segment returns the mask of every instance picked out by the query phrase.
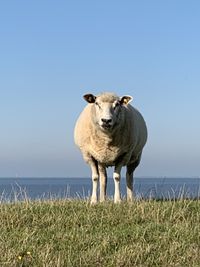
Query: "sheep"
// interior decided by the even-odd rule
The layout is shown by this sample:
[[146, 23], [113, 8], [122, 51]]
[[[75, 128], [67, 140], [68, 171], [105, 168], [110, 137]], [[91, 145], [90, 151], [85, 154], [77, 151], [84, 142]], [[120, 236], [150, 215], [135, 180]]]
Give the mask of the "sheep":
[[121, 202], [120, 189], [120, 173], [123, 166], [127, 166], [126, 177], [127, 201], [132, 201], [133, 197], [133, 173], [140, 162], [143, 148], [147, 140], [147, 129], [146, 124], [140, 112], [130, 105], [132, 98], [131, 96], [118, 97], [115, 93], [102, 93], [96, 96], [92, 94], [87, 94], [83, 96], [88, 103], [80, 115], [76, 123], [74, 131], [74, 141], [81, 151], [84, 159], [90, 166], [92, 175], [92, 185], [91, 204], [97, 204], [97, 194], [98, 182], [100, 179], [100, 202], [104, 201], [106, 197], [107, 177], [106, 167], [114, 166], [114, 171], [113, 176], [115, 189], [114, 194], [114, 203], [118, 203]]

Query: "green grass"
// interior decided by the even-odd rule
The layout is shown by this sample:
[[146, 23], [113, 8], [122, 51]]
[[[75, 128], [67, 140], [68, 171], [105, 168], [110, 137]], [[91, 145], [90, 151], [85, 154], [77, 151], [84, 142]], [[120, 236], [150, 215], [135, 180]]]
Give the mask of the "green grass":
[[173, 266], [200, 266], [200, 202], [192, 200], [166, 201], [135, 201], [130, 204], [125, 202], [119, 205], [115, 205], [109, 201], [103, 204], [99, 204], [91, 207], [87, 201], [75, 200], [51, 200], [53, 201], [33, 202], [26, 201], [0, 205], [0, 266], [7, 266], [11, 267], [18, 266], [50, 266], [54, 267], [59, 266], [100, 266], [115, 266], [119, 267], [134, 266], [164, 266], [168, 267]]

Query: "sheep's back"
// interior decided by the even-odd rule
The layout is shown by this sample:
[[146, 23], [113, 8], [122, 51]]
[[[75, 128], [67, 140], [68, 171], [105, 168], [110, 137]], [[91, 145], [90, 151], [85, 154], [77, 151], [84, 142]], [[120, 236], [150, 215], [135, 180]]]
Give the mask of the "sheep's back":
[[88, 142], [88, 139], [90, 135], [91, 129], [91, 121], [90, 112], [91, 106], [89, 105], [87, 105], [81, 113], [76, 123], [74, 133], [74, 140], [76, 145], [80, 147], [81, 147]]

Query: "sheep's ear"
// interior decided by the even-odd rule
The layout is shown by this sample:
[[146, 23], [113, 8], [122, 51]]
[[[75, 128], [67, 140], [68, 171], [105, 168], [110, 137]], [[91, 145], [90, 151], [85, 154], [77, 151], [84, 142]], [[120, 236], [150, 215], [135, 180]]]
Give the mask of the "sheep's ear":
[[91, 94], [87, 94], [82, 97], [89, 103], [94, 103], [96, 99], [96, 96], [95, 96]]
[[123, 96], [122, 98], [121, 96], [120, 103], [122, 105], [129, 105], [127, 104], [131, 102], [133, 98], [130, 96]]

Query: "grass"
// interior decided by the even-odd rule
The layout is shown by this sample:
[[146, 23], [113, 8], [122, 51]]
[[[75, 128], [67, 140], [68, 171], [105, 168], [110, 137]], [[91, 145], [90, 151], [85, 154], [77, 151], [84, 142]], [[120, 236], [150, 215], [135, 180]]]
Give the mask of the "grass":
[[151, 266], [178, 266], [182, 267], [187, 266], [200, 266], [200, 202], [193, 200], [165, 201], [135, 201], [130, 204], [124, 202], [119, 205], [114, 205], [111, 201], [91, 207], [87, 201], [79, 200], [60, 200], [38, 201], [32, 202], [28, 201], [7, 204], [3, 202], [0, 206], [0, 266], [4, 267], [27, 266], [45, 267], [72, 266], [76, 267], [93, 266], [115, 266], [119, 267], [134, 266], [146, 267]]

